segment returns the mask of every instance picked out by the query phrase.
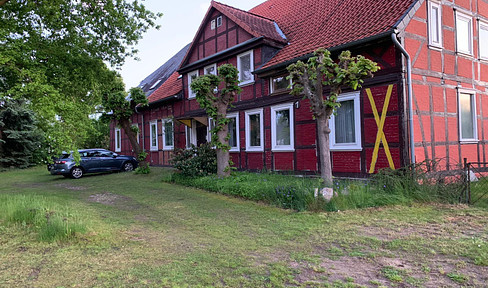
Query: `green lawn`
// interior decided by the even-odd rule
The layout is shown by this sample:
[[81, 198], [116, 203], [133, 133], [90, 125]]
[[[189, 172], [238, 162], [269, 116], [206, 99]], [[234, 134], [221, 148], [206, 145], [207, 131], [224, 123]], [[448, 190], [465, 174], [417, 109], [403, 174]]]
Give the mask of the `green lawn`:
[[170, 171], [154, 167], [150, 175], [137, 175], [126, 173], [88, 176], [78, 180], [49, 175], [45, 168], [0, 172], [0, 202], [25, 197], [53, 205], [47, 210], [57, 214], [57, 209], [81, 222], [87, 231], [65, 242], [46, 242], [40, 240], [35, 228], [25, 223], [9, 224], [0, 210], [0, 287], [267, 287], [297, 286], [302, 287], [453, 287], [464, 286], [485, 287], [488, 282], [488, 210], [463, 206], [420, 205], [359, 210], [334, 213], [297, 213], [190, 188], [163, 183], [161, 179]]

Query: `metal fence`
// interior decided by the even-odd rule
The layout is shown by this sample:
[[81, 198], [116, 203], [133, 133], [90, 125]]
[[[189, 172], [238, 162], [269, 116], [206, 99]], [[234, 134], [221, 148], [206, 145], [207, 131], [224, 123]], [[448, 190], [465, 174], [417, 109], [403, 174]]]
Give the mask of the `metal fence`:
[[463, 202], [473, 205], [486, 203], [488, 207], [488, 162], [468, 162], [464, 158], [464, 169], [465, 187], [464, 192], [465, 198]]

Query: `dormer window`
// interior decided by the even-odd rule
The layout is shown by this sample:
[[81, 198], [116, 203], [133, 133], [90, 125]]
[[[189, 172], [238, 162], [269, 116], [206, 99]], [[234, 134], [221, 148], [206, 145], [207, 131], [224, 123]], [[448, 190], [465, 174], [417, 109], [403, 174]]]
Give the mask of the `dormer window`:
[[152, 90], [156, 88], [157, 86], [161, 81], [161, 79], [158, 79], [150, 88], [150, 90]]
[[287, 75], [284, 75], [280, 76], [271, 78], [271, 93], [277, 93], [285, 91], [286, 91], [290, 88], [288, 88], [291, 83], [291, 79], [287, 79]]
[[216, 18], [216, 27], [218, 27], [222, 26], [222, 16], [220, 16]]

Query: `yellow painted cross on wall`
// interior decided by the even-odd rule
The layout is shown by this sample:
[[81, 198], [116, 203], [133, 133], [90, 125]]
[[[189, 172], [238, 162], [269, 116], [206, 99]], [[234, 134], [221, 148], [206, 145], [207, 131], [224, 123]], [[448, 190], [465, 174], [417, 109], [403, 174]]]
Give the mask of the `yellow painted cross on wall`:
[[372, 157], [369, 173], [374, 173], [379, 151], [380, 144], [382, 141], [385, 152], [387, 158], [391, 169], [395, 169], [395, 168], [386, 137], [384, 133], [384, 126], [387, 112], [393, 88], [393, 85], [389, 85], [385, 99], [382, 111], [381, 118], [379, 116], [373, 96], [370, 89], [365, 89], [369, 99], [378, 129], [377, 135]]

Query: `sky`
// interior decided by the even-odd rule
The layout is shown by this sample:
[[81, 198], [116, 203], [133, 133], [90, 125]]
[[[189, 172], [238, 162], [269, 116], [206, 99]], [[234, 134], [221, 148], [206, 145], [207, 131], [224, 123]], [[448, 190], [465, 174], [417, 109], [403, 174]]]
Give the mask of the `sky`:
[[[139, 51], [137, 55], [139, 61], [127, 58], [125, 63], [119, 71], [123, 78], [127, 89], [137, 86], [141, 81], [173, 56], [187, 44], [192, 41], [210, 5], [210, 0], [178, 0], [174, 1], [150, 0], [139, 0], [150, 10], [154, 12], [162, 12], [164, 15], [156, 23], [162, 27], [158, 30], [152, 29], [145, 34], [136, 47]], [[243, 10], [249, 10], [266, 0], [219, 0], [217, 1]]]

